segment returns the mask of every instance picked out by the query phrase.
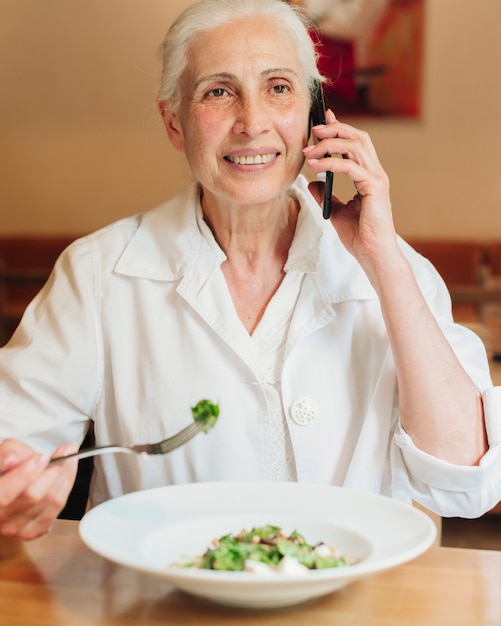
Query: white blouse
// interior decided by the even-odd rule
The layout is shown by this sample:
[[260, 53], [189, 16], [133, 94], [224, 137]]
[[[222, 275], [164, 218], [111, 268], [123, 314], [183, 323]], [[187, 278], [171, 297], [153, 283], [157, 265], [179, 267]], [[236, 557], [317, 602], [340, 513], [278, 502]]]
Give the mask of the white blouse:
[[64, 441], [82, 441], [89, 419], [94, 422], [97, 444], [153, 442], [174, 434], [192, 420], [189, 408], [205, 397], [220, 404], [220, 416], [215, 428], [165, 457], [137, 458], [125, 454], [96, 457], [91, 493], [92, 505], [127, 492], [168, 484], [220, 480], [289, 480], [346, 486], [406, 500], [414, 499], [442, 515], [478, 516], [501, 500], [501, 392], [491, 384], [485, 349], [477, 336], [452, 321], [449, 294], [432, 266], [402, 241], [401, 245], [422, 290], [447, 339], [482, 394], [490, 448], [477, 467], [455, 466], [423, 453], [400, 428], [395, 368], [377, 296], [358, 263], [343, 247], [332, 226], [323, 220], [302, 176], [292, 188], [300, 203], [300, 218], [285, 270], [287, 275], [251, 338], [237, 316], [220, 266], [224, 256], [197, 221], [198, 191], [195, 185], [159, 208], [118, 222], [72, 244], [59, 259], [46, 286], [30, 306], [12, 340], [0, 352], [0, 438], [17, 437], [47, 452]]

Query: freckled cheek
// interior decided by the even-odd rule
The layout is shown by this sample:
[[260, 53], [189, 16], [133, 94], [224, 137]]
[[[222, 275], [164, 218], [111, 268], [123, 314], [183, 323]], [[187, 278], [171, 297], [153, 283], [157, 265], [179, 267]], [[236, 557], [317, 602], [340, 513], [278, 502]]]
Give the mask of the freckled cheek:
[[281, 124], [284, 139], [285, 139], [289, 145], [299, 144], [301, 150], [306, 144], [308, 139], [309, 129], [308, 119], [307, 116], [299, 115], [297, 113], [282, 117]]
[[211, 146], [215, 149], [217, 149], [218, 144], [222, 142], [229, 132], [228, 122], [228, 118], [211, 115], [197, 116], [190, 121], [189, 128], [189, 135], [190, 143], [193, 147], [198, 148], [202, 145]]

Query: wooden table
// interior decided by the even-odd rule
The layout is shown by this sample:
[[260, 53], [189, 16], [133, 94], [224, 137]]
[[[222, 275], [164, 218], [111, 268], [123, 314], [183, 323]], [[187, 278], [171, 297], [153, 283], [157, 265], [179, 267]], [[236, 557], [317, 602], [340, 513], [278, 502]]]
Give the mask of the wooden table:
[[357, 626], [499, 626], [501, 622], [501, 552], [435, 547], [412, 562], [353, 583], [341, 590], [318, 600], [291, 608], [276, 610], [253, 610], [229, 608], [196, 599], [175, 590], [163, 580], [112, 564], [87, 549], [79, 539], [77, 522], [57, 520], [48, 535], [29, 543], [0, 538], [0, 625], [5, 626], [79, 626], [98, 625], [203, 626], [207, 625], [312, 626], [342, 625]]

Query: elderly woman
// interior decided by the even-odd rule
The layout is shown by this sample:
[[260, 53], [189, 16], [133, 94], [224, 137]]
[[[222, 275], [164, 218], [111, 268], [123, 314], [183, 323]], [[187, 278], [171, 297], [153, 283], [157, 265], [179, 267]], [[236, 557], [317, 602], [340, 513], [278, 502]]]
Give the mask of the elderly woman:
[[[79, 444], [93, 421], [97, 443], [157, 441], [174, 433], [189, 421], [189, 407], [204, 396], [218, 402], [222, 413], [214, 430], [164, 457], [138, 458], [123, 454], [97, 457], [91, 489], [91, 505], [130, 491], [168, 484], [212, 480], [257, 480], [302, 481], [347, 486], [421, 503], [443, 515], [477, 516], [499, 500], [499, 393], [492, 388], [484, 348], [475, 335], [453, 323], [446, 288], [430, 264], [397, 238], [392, 219], [388, 180], [368, 135], [327, 113], [327, 124], [312, 129], [319, 142], [307, 147], [312, 87], [318, 77], [312, 43], [301, 17], [292, 6], [279, 0], [202, 0], [180, 15], [162, 44], [165, 62], [158, 105], [171, 143], [185, 155], [196, 180], [182, 194], [155, 210], [120, 221], [75, 243], [61, 255], [47, 284], [29, 308], [11, 342], [0, 353], [0, 435], [8, 439], [0, 447], [0, 532], [28, 539], [45, 532], [67, 498], [76, 469], [75, 460], [47, 467], [48, 457], [65, 455]], [[321, 218], [322, 183], [309, 183], [299, 173], [305, 161], [313, 173], [329, 171], [350, 177], [357, 193], [346, 204], [333, 196], [331, 221]]]

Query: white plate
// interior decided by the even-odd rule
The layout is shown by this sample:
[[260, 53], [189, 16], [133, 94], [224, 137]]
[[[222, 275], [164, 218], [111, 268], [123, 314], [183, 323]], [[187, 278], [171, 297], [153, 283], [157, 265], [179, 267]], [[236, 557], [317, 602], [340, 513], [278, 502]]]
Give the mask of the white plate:
[[[89, 511], [80, 522], [80, 535], [89, 548], [111, 561], [162, 577], [183, 591], [221, 603], [239, 606], [262, 608], [292, 605], [332, 592], [358, 578], [393, 567], [415, 558], [431, 546], [436, 536], [436, 528], [430, 518], [415, 508], [384, 497], [336, 487], [298, 483], [242, 483], [220, 482], [170, 486], [133, 493], [106, 502]], [[311, 543], [320, 540], [340, 548], [343, 553], [361, 559], [356, 564], [335, 569], [311, 571], [298, 575], [275, 574], [271, 577], [242, 572], [222, 572], [171, 567], [183, 554], [202, 554], [215, 537], [264, 524], [281, 525], [286, 532], [296, 529]]]

